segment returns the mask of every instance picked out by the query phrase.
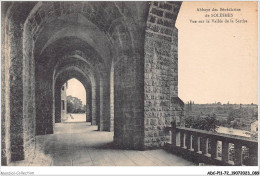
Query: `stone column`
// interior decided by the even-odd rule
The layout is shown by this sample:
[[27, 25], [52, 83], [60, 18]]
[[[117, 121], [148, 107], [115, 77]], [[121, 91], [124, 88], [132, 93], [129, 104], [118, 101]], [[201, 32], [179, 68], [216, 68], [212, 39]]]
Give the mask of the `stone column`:
[[9, 70], [10, 78], [9, 82], [10, 94], [10, 130], [11, 152], [11, 161], [23, 160], [25, 158], [24, 153], [24, 149], [23, 126], [23, 56], [22, 39], [23, 29], [21, 24], [17, 22], [10, 21], [9, 24], [8, 36], [9, 38], [9, 58]]
[[86, 122], [91, 122], [92, 120], [92, 95], [91, 86], [89, 85], [85, 88], [86, 90]]
[[[9, 164], [11, 160], [10, 143], [10, 110], [9, 106], [10, 100], [10, 87], [9, 89], [10, 82], [9, 84], [10, 79], [9, 74], [9, 49], [8, 26], [6, 22], [4, 13], [3, 11], [7, 9], [3, 8], [2, 7], [2, 12], [1, 21], [2, 19], [1, 26], [1, 45], [1, 76], [1, 126], [1, 161], [2, 165], [7, 165]], [[6, 5], [3, 2], [2, 5]]]
[[92, 84], [92, 101], [91, 99], [92, 107], [92, 116], [91, 125], [97, 125], [97, 90], [96, 86], [93, 86]]
[[55, 122], [53, 123], [61, 123], [61, 95], [60, 84], [56, 83], [58, 85], [55, 85], [55, 98], [54, 96], [55, 100]]
[[113, 61], [111, 65], [110, 78], [110, 131], [114, 131], [114, 65]]
[[[47, 72], [45, 71], [47, 66], [38, 64], [36, 66], [36, 118], [36, 135], [53, 134], [53, 124], [55, 119], [53, 119], [53, 110], [54, 106], [53, 105], [55, 96], [53, 93], [55, 87], [53, 87], [53, 78], [52, 73]], [[60, 97], [60, 93], [59, 91], [59, 95]], [[59, 106], [60, 108], [60, 103]]]
[[229, 143], [226, 141], [222, 141], [222, 160], [224, 163], [228, 163], [229, 159]]
[[[145, 83], [144, 88], [145, 92], [144, 101], [145, 134], [144, 145], [145, 148], [154, 148], [163, 146], [165, 143], [170, 141], [170, 134], [163, 129], [171, 126], [171, 122], [175, 120], [179, 122], [183, 113], [183, 102], [178, 97], [178, 70], [177, 66], [178, 60], [178, 31], [175, 26], [175, 22], [180, 8], [181, 2], [152, 2], [150, 7], [145, 35], [144, 52], [144, 81]], [[153, 136], [148, 134], [153, 133]]]
[[100, 119], [99, 130], [102, 131], [109, 131], [110, 129], [110, 89], [109, 85], [110, 81], [109, 76], [106, 76], [106, 78], [100, 80]]

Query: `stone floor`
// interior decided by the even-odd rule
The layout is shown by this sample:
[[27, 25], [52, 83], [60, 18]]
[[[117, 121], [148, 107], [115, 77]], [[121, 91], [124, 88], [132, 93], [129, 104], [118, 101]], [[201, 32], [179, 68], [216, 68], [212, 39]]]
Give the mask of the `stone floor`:
[[112, 144], [113, 138], [113, 132], [103, 132], [97, 131], [97, 126], [91, 126], [90, 123], [64, 123], [56, 124], [54, 134], [50, 135], [37, 136], [36, 143], [36, 151], [37, 151], [33, 160], [29, 162], [25, 161], [13, 162], [12, 165], [39, 166], [189, 166], [194, 164], [175, 155], [168, 153], [162, 149], [160, 150], [137, 151], [129, 150], [115, 149]]
[[66, 123], [67, 122], [86, 122], [86, 115], [85, 113], [81, 114], [72, 113], [68, 113], [68, 115], [67, 113], [64, 119], [61, 120]]

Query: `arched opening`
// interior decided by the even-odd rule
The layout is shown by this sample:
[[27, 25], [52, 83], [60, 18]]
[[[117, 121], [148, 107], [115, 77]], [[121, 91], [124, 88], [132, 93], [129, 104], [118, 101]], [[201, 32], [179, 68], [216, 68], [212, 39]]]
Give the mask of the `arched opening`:
[[62, 85], [61, 90], [61, 123], [72, 122], [91, 122], [90, 109], [88, 100], [87, 93], [84, 86], [76, 78], [72, 78]]
[[96, 105], [97, 103], [95, 89], [95, 82], [91, 81], [89, 76], [79, 68], [70, 66], [71, 67], [66, 67], [61, 69], [55, 74], [54, 89], [54, 94], [53, 98], [54, 106], [53, 118], [55, 123], [68, 122], [88, 122], [92, 125], [96, 125]]

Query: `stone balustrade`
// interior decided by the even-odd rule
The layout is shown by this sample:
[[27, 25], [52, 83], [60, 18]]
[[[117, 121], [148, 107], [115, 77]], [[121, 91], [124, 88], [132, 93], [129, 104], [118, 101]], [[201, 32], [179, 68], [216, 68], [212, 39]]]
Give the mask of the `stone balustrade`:
[[[228, 166], [232, 165], [239, 166], [243, 165], [258, 166], [258, 141], [248, 138], [239, 136], [224, 134], [208, 131], [195, 129], [176, 126], [176, 122], [172, 122], [172, 127], [167, 129], [171, 131], [172, 140], [171, 144], [166, 145], [169, 150], [174, 153], [192, 161], [197, 164], [202, 163], [210, 165], [221, 165]], [[247, 158], [243, 157], [245, 149], [249, 150]], [[233, 154], [230, 152], [233, 151]]]

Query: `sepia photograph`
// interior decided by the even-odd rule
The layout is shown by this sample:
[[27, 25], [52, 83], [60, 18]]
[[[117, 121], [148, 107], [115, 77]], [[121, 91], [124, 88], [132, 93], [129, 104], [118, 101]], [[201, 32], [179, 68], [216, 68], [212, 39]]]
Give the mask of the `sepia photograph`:
[[[116, 174], [177, 175], [259, 175], [258, 134], [258, 1], [1, 1], [1, 175], [67, 175]], [[118, 166], [124, 166], [124, 172]]]

